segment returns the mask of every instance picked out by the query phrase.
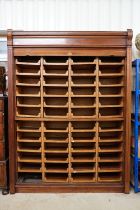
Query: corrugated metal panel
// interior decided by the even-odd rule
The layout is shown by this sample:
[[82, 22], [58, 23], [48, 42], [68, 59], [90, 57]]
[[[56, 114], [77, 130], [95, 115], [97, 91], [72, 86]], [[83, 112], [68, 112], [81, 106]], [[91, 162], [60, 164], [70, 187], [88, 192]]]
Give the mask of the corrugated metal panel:
[[[0, 0], [0, 29], [3, 30], [9, 28], [20, 30], [76, 30], [125, 30], [128, 28], [132, 28], [134, 32], [134, 36], [140, 32], [139, 24], [140, 16], [139, 7], [140, 9], [140, 0]], [[134, 56], [137, 57], [137, 52], [134, 47]]]

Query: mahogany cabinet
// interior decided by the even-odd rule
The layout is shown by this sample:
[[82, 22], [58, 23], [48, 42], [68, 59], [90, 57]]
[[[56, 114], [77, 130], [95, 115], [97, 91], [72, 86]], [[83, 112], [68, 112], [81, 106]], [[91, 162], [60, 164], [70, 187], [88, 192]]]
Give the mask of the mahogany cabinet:
[[8, 54], [9, 120], [10, 184], [10, 192], [88, 192], [129, 192], [130, 172], [130, 116], [131, 96], [130, 92], [131, 88], [130, 82], [131, 74], [131, 48], [132, 30], [117, 32], [38, 32], [14, 31], [8, 30]]
[[8, 177], [8, 144], [8, 124], [7, 120], [8, 116], [7, 117], [8, 107], [8, 103], [7, 96], [2, 96], [1, 94], [0, 99], [0, 187], [2, 190], [2, 194], [7, 194], [8, 192], [8, 182], [9, 184]]

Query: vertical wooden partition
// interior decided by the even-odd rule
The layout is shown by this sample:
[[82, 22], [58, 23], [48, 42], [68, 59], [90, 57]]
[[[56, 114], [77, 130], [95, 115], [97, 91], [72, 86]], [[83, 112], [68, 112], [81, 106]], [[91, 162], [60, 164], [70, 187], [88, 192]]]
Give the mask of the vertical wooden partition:
[[124, 192], [129, 193], [129, 174], [128, 170], [130, 166], [129, 160], [130, 134], [129, 130], [130, 120], [130, 113], [128, 113], [130, 105], [129, 74], [130, 70], [130, 54], [127, 53], [127, 49], [131, 47], [131, 30], [127, 32], [18, 32], [8, 32], [9, 68], [9, 114], [10, 174], [10, 189], [11, 193], [20, 192]]

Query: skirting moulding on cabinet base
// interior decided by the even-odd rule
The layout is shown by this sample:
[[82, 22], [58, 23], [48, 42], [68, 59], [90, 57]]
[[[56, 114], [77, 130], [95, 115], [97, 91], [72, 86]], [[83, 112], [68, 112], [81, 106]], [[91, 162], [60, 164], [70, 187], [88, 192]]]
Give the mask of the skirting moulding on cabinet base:
[[123, 185], [119, 184], [113, 184], [113, 187], [111, 183], [109, 184], [78, 184], [72, 185], [74, 184], [68, 185], [57, 184], [53, 185], [54, 184], [47, 185], [49, 184], [43, 185], [45, 184], [41, 185], [18, 185], [20, 186], [16, 185], [15, 188], [15, 192], [20, 193], [26, 193], [24, 192], [32, 193], [32, 192], [36, 193], [40, 192], [55, 193], [53, 192], [60, 193], [80, 193], [78, 192], [83, 193], [89, 192], [87, 193], [98, 192], [108, 192], [113, 193], [111, 192], [120, 193], [124, 192], [124, 188]]

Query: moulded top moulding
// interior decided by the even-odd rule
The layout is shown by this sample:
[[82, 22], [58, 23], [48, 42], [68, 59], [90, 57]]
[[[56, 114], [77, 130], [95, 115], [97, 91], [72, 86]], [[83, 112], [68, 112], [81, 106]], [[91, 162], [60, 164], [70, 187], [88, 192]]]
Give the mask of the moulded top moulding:
[[59, 31], [57, 32], [44, 32], [20, 31], [16, 31], [8, 30], [7, 37], [8, 42], [8, 46], [12, 45], [15, 47], [29, 46], [36, 47], [79, 47], [81, 48], [86, 47], [90, 48], [95, 47], [108, 47], [106, 48], [113, 47], [125, 47], [129, 45], [130, 46], [132, 41], [128, 41], [132, 39], [132, 30], [122, 31], [110, 32], [112, 31], [101, 31], [97, 32], [91, 31], [87, 32], [74, 32], [70, 31], [64, 32]]

